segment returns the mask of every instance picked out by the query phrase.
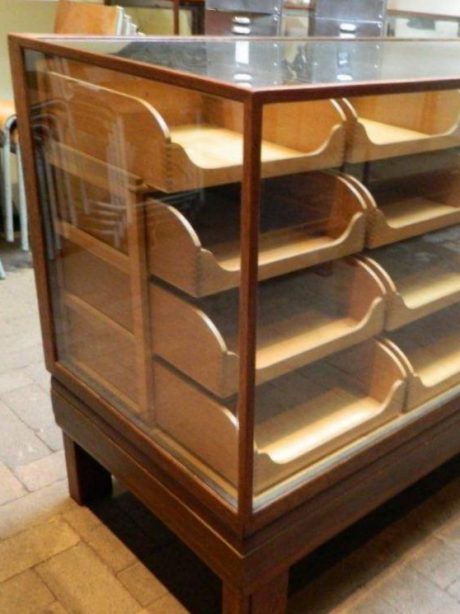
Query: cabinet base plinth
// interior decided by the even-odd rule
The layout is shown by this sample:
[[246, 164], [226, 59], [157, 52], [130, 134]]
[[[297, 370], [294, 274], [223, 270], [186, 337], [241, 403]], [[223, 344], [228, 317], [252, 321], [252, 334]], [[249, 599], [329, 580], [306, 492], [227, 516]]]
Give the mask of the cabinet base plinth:
[[288, 584], [288, 571], [285, 571], [252, 594], [247, 594], [225, 583], [223, 586], [223, 597], [222, 610], [223, 614], [266, 614], [268, 611], [271, 614], [285, 614], [287, 606]]

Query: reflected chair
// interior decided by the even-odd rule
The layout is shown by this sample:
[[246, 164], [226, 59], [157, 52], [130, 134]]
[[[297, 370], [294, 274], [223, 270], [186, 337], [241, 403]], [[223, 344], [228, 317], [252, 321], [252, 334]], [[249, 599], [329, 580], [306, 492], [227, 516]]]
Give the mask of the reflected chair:
[[[4, 213], [4, 227], [5, 237], [8, 242], [14, 242], [13, 201], [10, 154], [15, 152], [17, 159], [18, 191], [18, 209], [20, 226], [21, 250], [29, 251], [27, 215], [27, 210], [17, 126], [14, 102], [10, 100], [0, 100], [0, 130], [2, 190]], [[109, 35], [131, 35], [139, 33], [137, 27], [127, 15], [122, 7], [60, 0], [57, 7], [54, 28], [54, 32], [60, 34]], [[4, 273], [0, 263], [0, 279]]]

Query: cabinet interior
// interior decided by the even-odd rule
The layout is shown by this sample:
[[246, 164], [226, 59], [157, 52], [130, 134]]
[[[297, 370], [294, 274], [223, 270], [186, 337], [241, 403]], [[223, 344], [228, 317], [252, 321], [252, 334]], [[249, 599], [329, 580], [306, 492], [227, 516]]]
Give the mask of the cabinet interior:
[[[255, 378], [254, 493], [259, 495], [460, 383], [459, 314], [460, 221], [458, 160], [460, 97], [458, 91], [269, 104], [264, 107], [261, 155], [261, 194], [259, 224]], [[59, 289], [56, 312], [62, 320], [59, 350], [65, 363], [123, 404], [151, 436], [162, 431], [177, 448], [233, 493], [237, 487], [241, 368], [241, 235], [241, 183], [243, 176], [243, 106], [237, 102], [95, 68], [93, 85], [87, 82], [88, 75], [71, 62], [65, 75], [52, 60], [39, 79], [51, 101], [40, 146], [43, 155], [51, 210], [49, 230], [57, 263], [54, 284]]]

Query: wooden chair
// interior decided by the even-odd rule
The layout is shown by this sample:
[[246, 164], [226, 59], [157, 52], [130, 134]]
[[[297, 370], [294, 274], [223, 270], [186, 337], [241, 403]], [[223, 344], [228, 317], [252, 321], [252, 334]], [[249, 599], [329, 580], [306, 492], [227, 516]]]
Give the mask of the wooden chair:
[[[20, 222], [21, 242], [21, 247], [24, 251], [28, 251], [29, 247], [27, 225], [27, 210], [22, 172], [21, 158], [14, 102], [10, 100], [0, 100], [0, 133], [2, 172], [5, 239], [9, 242], [14, 242], [13, 211], [13, 203], [11, 175], [10, 152], [16, 153], [17, 157], [19, 196], [18, 205]], [[54, 32], [58, 34], [107, 35], [132, 35], [138, 30], [127, 17], [123, 8], [118, 6], [111, 6], [60, 0], [57, 7], [54, 28]], [[3, 271], [0, 262], [0, 280]]]
[[104, 35], [119, 35], [123, 34], [124, 11], [122, 7], [116, 6], [107, 6], [98, 4], [75, 2], [67, 0], [59, 0], [55, 18], [54, 29], [54, 33], [65, 34]]

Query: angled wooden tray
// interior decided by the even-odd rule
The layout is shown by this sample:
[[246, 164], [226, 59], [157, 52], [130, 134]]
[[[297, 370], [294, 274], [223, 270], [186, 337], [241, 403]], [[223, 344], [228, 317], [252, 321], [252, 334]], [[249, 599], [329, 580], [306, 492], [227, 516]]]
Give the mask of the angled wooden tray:
[[[361, 261], [351, 258], [327, 265], [326, 269], [314, 269], [263, 283], [259, 288], [256, 369], [256, 382], [260, 384], [376, 335], [384, 328], [385, 287], [371, 268]], [[154, 352], [219, 397], [224, 398], [236, 393], [238, 388], [239, 351], [238, 346], [238, 293], [232, 292], [203, 299], [196, 307], [155, 284], [151, 288], [152, 339]], [[199, 346], [199, 358], [194, 352]]]
[[[51, 71], [46, 74], [45, 80], [63, 129], [64, 143], [81, 151], [138, 175], [151, 188], [168, 193], [196, 189], [242, 181], [243, 172], [243, 142], [242, 105], [180, 89], [179, 101], [174, 102], [174, 92], [179, 89], [151, 83], [144, 94], [137, 96]], [[337, 102], [330, 100], [270, 105], [265, 109], [261, 157], [263, 177], [267, 177], [340, 166], [343, 161], [345, 141], [345, 114]], [[164, 94], [172, 104], [164, 105]], [[121, 147], [120, 143], [129, 143], [129, 147]]]
[[384, 95], [345, 99], [341, 101], [342, 107], [347, 116], [349, 124], [347, 146], [345, 156], [347, 162], [357, 163], [392, 157], [407, 155], [459, 146], [460, 142], [460, 93], [456, 90], [447, 91]]
[[460, 227], [456, 226], [451, 228], [369, 252], [365, 260], [381, 277], [382, 282], [386, 285], [388, 294], [386, 322], [385, 329], [394, 330], [446, 307], [460, 301]]
[[348, 176], [367, 203], [368, 211], [368, 222], [366, 238], [366, 247], [374, 248], [400, 241], [460, 223], [460, 183], [457, 169], [449, 170], [424, 173], [396, 179], [385, 180], [376, 182], [368, 189], [354, 177]]
[[[396, 355], [383, 343], [371, 340], [259, 387], [256, 392], [255, 461], [255, 491], [260, 492], [310, 465], [321, 458], [394, 418], [403, 411], [406, 371]], [[234, 409], [223, 406], [163, 365], [156, 363], [154, 367], [154, 380], [156, 384], [156, 412], [158, 427], [233, 485], [237, 479], [237, 458], [238, 422]]]
[[400, 351], [401, 359], [405, 361], [409, 374], [407, 403], [406, 409], [411, 410], [437, 396], [460, 384], [460, 306], [456, 304], [386, 335], [387, 339], [394, 351]]
[[[317, 172], [298, 175], [294, 177], [268, 180], [266, 184], [267, 202], [262, 201], [262, 209], [269, 208], [270, 225], [267, 231], [261, 230], [259, 245], [259, 279], [263, 280], [361, 251], [364, 241], [366, 205], [356, 188], [344, 177], [339, 174]], [[148, 210], [148, 228], [149, 262], [151, 273], [195, 297], [200, 297], [236, 287], [240, 280], [240, 255], [239, 236], [240, 232], [238, 216], [224, 224], [216, 216], [216, 212], [222, 211], [222, 216], [229, 207], [239, 213], [240, 202], [234, 202], [219, 210], [218, 205], [210, 213], [215, 221], [214, 226], [223, 233], [224, 240], [215, 235], [205, 245], [188, 219], [176, 209], [158, 201], [152, 201]], [[209, 227], [208, 211], [203, 215]], [[194, 219], [194, 224], [199, 227], [199, 219]]]

